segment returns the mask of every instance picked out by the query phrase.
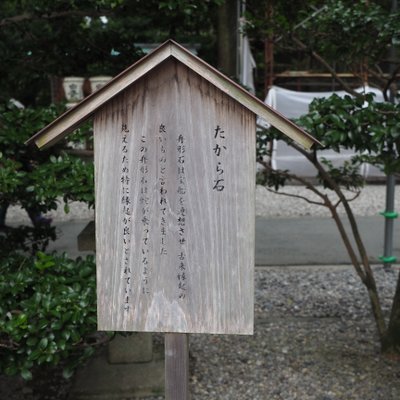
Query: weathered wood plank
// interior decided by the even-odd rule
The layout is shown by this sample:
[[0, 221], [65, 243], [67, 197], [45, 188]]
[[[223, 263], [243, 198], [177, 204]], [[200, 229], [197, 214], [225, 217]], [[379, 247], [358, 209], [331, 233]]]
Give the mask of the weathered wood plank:
[[189, 334], [170, 333], [165, 334], [165, 400], [190, 400], [189, 385]]
[[[108, 330], [249, 334], [253, 333], [253, 299], [255, 168], [255, 115], [211, 84], [178, 62], [170, 59], [111, 101], [97, 114], [94, 122], [95, 140], [96, 194], [96, 232], [99, 329]], [[126, 182], [124, 170], [128, 171], [130, 182]]]

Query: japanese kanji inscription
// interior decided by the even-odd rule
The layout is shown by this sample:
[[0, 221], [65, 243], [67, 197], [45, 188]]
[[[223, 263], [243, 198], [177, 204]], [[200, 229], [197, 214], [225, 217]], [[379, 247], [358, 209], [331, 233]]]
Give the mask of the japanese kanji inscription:
[[90, 118], [94, 120], [95, 164], [98, 325], [100, 330], [201, 333], [251, 334], [253, 330], [254, 205], [255, 188], [255, 119], [257, 115], [298, 143], [308, 149], [318, 142], [308, 134], [174, 41], [168, 40], [151, 53], [119, 74], [106, 85], [57, 118], [30, 138], [26, 144], [35, 143], [40, 149], [53, 145]]
[[255, 119], [257, 115], [307, 149], [319, 142], [231, 80], [172, 40], [168, 41], [119, 74], [106, 85], [81, 101], [34, 135], [26, 143], [34, 143], [40, 148], [53, 145], [90, 118], [94, 120], [96, 219], [96, 252], [98, 330], [166, 332], [166, 397], [188, 397], [188, 336], [173, 333], [253, 334], [253, 288], [255, 200]]
[[99, 329], [110, 330], [251, 334], [253, 330], [254, 200], [255, 158], [255, 118], [253, 114], [184, 66], [171, 60], [165, 62], [140, 81], [106, 104], [94, 120], [96, 162], [96, 192]]

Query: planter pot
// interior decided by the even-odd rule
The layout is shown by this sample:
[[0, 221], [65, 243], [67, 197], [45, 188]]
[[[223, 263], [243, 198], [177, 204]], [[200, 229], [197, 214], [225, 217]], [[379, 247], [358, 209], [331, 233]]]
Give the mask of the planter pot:
[[66, 105], [70, 106], [74, 105], [78, 102], [82, 100], [84, 96], [83, 91], [84, 77], [65, 77], [63, 80], [63, 86], [65, 94], [66, 99], [68, 104]]
[[110, 76], [97, 76], [89, 78], [90, 83], [91, 93], [95, 92], [96, 91], [102, 87], [112, 79], [112, 77]]

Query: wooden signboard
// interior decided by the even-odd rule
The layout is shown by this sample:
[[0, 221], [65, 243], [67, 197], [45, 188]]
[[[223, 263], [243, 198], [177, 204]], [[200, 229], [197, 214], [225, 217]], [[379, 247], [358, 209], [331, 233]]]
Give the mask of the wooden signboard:
[[255, 191], [255, 114], [221, 91], [183, 64], [169, 58], [96, 112], [94, 123], [96, 186], [96, 228], [98, 307], [98, 325], [100, 330], [200, 333], [253, 334], [253, 294]]
[[253, 329], [254, 206], [255, 172], [255, 116], [259, 116], [308, 149], [317, 141], [271, 108], [173, 41], [167, 41], [153, 52], [124, 71], [103, 87], [45, 127], [29, 140], [41, 148], [54, 144], [89, 118], [94, 118], [95, 160], [97, 280], [98, 296], [98, 325], [100, 330], [196, 333], [252, 334]]

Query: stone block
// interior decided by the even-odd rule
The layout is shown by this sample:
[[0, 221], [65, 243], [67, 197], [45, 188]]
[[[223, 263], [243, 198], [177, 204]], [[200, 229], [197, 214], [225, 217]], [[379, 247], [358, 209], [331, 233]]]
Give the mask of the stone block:
[[133, 333], [127, 336], [118, 335], [109, 343], [108, 350], [108, 359], [109, 363], [114, 364], [139, 363], [148, 362], [152, 361], [153, 357], [152, 337], [152, 333]]
[[84, 366], [78, 370], [73, 383], [69, 397], [69, 400], [124, 400], [134, 398], [139, 398], [163, 395], [165, 382], [164, 377], [164, 367], [163, 350], [162, 346], [156, 345], [152, 361], [150, 362], [123, 364], [110, 364], [108, 360], [108, 349], [104, 348]]

